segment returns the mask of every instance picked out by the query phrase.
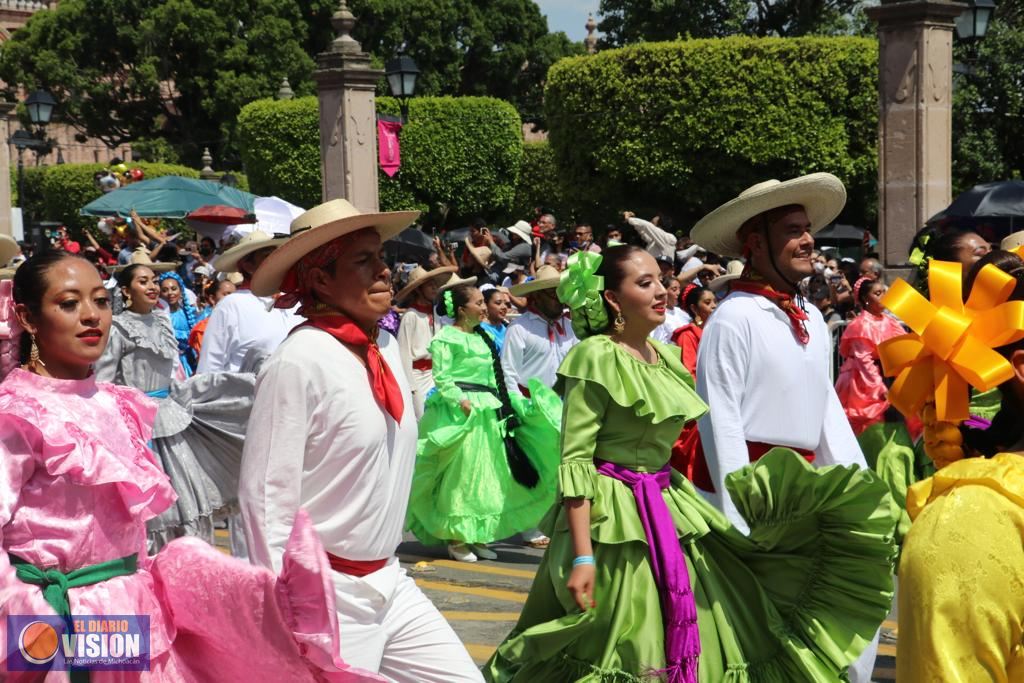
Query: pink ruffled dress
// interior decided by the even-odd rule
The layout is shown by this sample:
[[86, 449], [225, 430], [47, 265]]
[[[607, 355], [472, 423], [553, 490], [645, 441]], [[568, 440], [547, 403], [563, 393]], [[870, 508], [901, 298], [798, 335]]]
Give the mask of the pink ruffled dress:
[[[146, 556], [146, 523], [174, 502], [175, 493], [146, 446], [157, 405], [135, 389], [86, 380], [54, 380], [15, 368], [0, 385], [0, 589], [0, 643], [7, 643], [7, 615], [54, 615], [39, 586], [21, 582], [12, 567], [8, 552], [40, 568], [68, 571], [137, 554], [137, 572], [67, 591], [72, 615], [149, 615], [151, 670], [147, 672], [91, 672], [91, 682], [154, 681], [192, 682], [293, 681], [367, 682], [385, 680], [374, 674], [349, 667], [340, 659], [334, 593], [327, 557], [305, 513], [298, 514], [287, 546], [281, 575], [231, 558], [198, 539], [184, 538], [171, 542], [154, 557]], [[67, 672], [31, 673], [7, 672], [5, 647], [0, 662], [0, 681], [68, 681]]]
[[835, 389], [853, 430], [858, 435], [873, 424], [881, 420], [889, 405], [887, 394], [879, 363], [878, 346], [883, 341], [906, 333], [900, 323], [888, 315], [876, 315], [865, 310], [852, 320], [842, 335], [839, 348], [843, 362], [835, 385]]

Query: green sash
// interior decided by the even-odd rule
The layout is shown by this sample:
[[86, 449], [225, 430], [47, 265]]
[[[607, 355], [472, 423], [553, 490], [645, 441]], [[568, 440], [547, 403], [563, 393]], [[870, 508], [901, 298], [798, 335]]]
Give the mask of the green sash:
[[[44, 598], [57, 614], [63, 617], [70, 623], [71, 614], [68, 596], [68, 589], [100, 583], [115, 577], [133, 574], [137, 571], [137, 554], [77, 569], [66, 574], [54, 569], [41, 569], [14, 555], [8, 554], [19, 580], [25, 583], [42, 587]], [[88, 670], [72, 669], [70, 675], [72, 683], [89, 683], [89, 674]]]

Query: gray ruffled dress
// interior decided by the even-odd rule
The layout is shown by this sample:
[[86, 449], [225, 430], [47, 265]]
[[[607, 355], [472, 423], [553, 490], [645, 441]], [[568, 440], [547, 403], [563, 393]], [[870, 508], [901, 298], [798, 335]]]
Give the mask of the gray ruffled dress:
[[237, 504], [238, 480], [245, 433], [254, 395], [255, 375], [247, 373], [220, 373], [196, 375], [184, 380], [173, 379], [180, 375], [177, 342], [168, 316], [155, 312], [146, 315], [124, 311], [114, 316], [107, 348], [95, 367], [96, 379], [143, 390], [158, 402], [151, 446], [178, 496], [176, 503], [147, 524], [151, 552], [155, 552], [172, 539], [183, 536], [197, 536], [212, 543], [214, 517], [226, 516]]

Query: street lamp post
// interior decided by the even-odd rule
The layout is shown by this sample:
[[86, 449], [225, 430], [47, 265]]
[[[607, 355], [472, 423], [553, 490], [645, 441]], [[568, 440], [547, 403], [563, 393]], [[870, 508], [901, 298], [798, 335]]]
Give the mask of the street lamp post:
[[402, 54], [388, 62], [385, 66], [385, 71], [392, 95], [399, 100], [401, 109], [402, 123], [406, 123], [408, 119], [408, 100], [414, 95], [417, 78], [420, 72], [414, 60], [406, 54]]
[[[40, 151], [48, 149], [48, 145], [45, 136], [41, 138], [26, 130], [18, 129], [7, 141], [17, 149], [17, 173], [18, 203], [21, 208], [23, 226], [28, 228], [29, 240], [38, 252], [43, 250], [42, 235], [39, 226], [31, 221], [25, 208], [24, 175], [23, 155], [26, 148]], [[46, 90], [36, 90], [24, 101], [31, 123], [40, 130], [50, 123], [53, 111], [56, 105], [56, 101]]]
[[955, 23], [956, 34], [961, 42], [970, 43], [983, 39], [986, 35], [989, 22], [996, 6], [994, 0], [967, 0], [968, 7], [960, 14]]

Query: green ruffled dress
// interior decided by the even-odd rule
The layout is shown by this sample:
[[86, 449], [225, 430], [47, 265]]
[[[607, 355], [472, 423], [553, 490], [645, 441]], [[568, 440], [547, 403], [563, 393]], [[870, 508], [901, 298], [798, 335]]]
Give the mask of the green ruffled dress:
[[[442, 327], [430, 344], [436, 390], [426, 401], [424, 414], [420, 422], [417, 457], [406, 524], [421, 542], [432, 545], [452, 541], [475, 544], [485, 544], [536, 526], [555, 500], [559, 457], [557, 449], [562, 403], [552, 390], [535, 380], [530, 383], [530, 400], [514, 392], [509, 399], [520, 422], [513, 435], [540, 475], [540, 483], [530, 490], [514, 480], [510, 471], [503, 439], [506, 424], [498, 418], [499, 401], [493, 358], [485, 341], [477, 333], [466, 333], [454, 326]], [[468, 398], [473, 409], [468, 417], [461, 411], [460, 402]], [[489, 389], [466, 389], [467, 384]]]
[[[663, 497], [675, 521], [696, 601], [701, 642], [699, 680], [706, 683], [757, 681], [834, 683], [867, 645], [892, 605], [893, 519], [887, 487], [872, 472], [837, 466], [815, 469], [791, 450], [778, 448], [728, 478], [726, 486], [751, 528], [749, 538], [738, 531], [676, 471]], [[642, 363], [602, 334], [579, 343], [558, 370], [564, 402], [560, 495], [591, 499], [591, 535], [596, 563], [595, 608], [581, 613], [567, 588], [574, 553], [563, 505], [555, 505], [540, 527], [552, 537], [517, 625], [484, 668], [485, 679], [492, 682], [549, 683], [616, 683], [650, 681], [648, 674], [665, 666], [660, 598], [650, 569], [648, 548], [632, 491], [624, 483], [595, 473], [594, 457], [646, 472], [660, 471], [683, 424], [706, 411], [676, 350], [652, 341], [660, 357], [657, 364]]]

